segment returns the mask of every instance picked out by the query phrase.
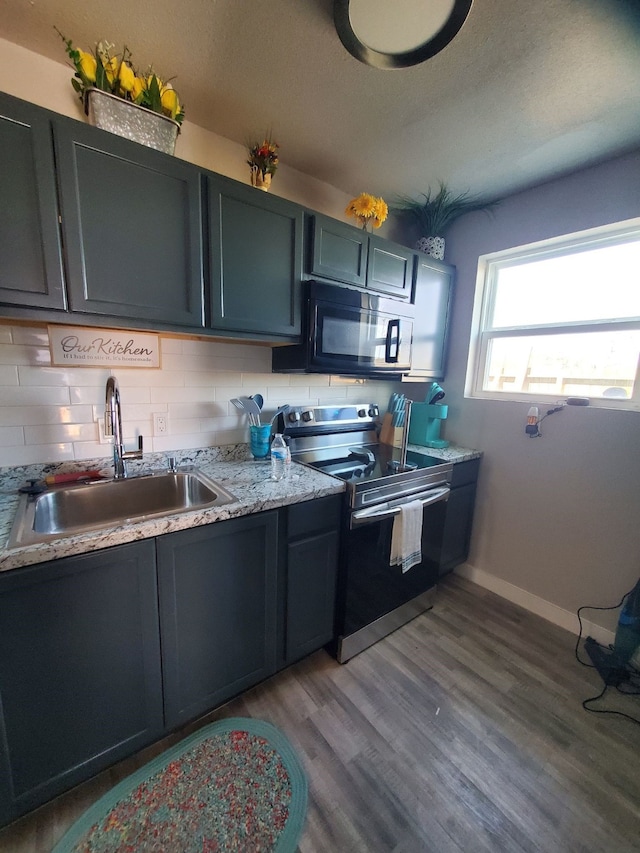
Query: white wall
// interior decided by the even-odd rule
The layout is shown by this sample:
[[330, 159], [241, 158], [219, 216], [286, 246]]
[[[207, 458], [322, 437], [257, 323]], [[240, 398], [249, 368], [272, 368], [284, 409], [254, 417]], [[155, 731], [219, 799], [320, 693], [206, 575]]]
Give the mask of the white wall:
[[[485, 450], [478, 493], [476, 519], [468, 572], [470, 576], [532, 608], [547, 609], [552, 619], [554, 606], [573, 613], [581, 605], [613, 605], [633, 586], [640, 573], [640, 413], [588, 408], [568, 408], [544, 421], [542, 438], [531, 440], [523, 432], [529, 404], [467, 399], [463, 397], [478, 258], [481, 254], [640, 216], [640, 151], [506, 198], [491, 216], [477, 212], [457, 221], [447, 236], [447, 257], [458, 269], [446, 390], [449, 407], [446, 437]], [[595, 623], [612, 626], [612, 618], [590, 612]]]

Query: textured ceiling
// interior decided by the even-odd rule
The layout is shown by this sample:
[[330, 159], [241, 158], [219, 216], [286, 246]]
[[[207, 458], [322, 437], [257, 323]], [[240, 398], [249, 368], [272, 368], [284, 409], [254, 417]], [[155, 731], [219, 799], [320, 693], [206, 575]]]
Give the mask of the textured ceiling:
[[100, 39], [127, 45], [142, 68], [152, 62], [160, 76], [174, 76], [189, 120], [241, 144], [271, 128], [281, 147], [281, 161], [350, 193], [369, 191], [389, 199], [398, 194], [416, 195], [443, 180], [453, 188], [492, 198], [640, 145], [640, 2], [629, 0], [474, 0], [469, 18], [454, 41], [438, 55], [414, 69], [384, 71], [362, 65], [343, 49], [333, 26], [331, 0], [275, 0], [267, 5], [253, 0], [126, 0], [2, 0], [0, 36], [61, 62], [67, 60], [54, 24], [78, 46], [89, 50]]

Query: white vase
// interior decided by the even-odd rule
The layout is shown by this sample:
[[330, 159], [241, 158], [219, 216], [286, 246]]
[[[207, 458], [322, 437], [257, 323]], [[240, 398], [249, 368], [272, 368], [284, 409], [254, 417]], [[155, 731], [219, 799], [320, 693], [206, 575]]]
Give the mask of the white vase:
[[416, 249], [436, 259], [440, 260], [444, 260], [445, 244], [445, 240], [443, 237], [435, 236], [421, 237], [416, 244]]
[[90, 124], [136, 142], [172, 155], [174, 154], [176, 141], [180, 128], [179, 123], [168, 117], [98, 89], [92, 88], [85, 91], [85, 111], [88, 116]]

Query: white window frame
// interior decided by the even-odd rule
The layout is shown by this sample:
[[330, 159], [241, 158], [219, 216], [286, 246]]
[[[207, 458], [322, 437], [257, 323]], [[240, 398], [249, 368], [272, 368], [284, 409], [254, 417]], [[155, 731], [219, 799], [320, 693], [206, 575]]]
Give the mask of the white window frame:
[[[558, 395], [535, 392], [486, 390], [482, 388], [490, 340], [498, 338], [558, 334], [574, 331], [578, 326], [586, 332], [636, 329], [640, 329], [640, 317], [618, 321], [604, 320], [585, 322], [579, 321], [560, 324], [537, 324], [529, 326], [502, 327], [498, 329], [487, 329], [487, 319], [492, 316], [497, 273], [502, 266], [510, 266], [517, 262], [524, 263], [562, 256], [591, 249], [640, 239], [640, 217], [620, 222], [479, 256], [465, 392], [465, 397], [505, 401], [552, 403], [562, 399]], [[590, 397], [590, 405], [594, 407], [636, 411], [640, 410], [640, 358], [634, 388], [634, 395], [631, 399]], [[640, 289], [640, 269], [637, 276]]]

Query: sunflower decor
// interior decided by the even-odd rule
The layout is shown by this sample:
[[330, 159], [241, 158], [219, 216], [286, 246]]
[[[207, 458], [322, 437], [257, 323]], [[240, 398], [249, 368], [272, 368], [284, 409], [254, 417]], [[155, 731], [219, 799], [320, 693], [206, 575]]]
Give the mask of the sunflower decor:
[[362, 193], [358, 196], [350, 201], [345, 210], [346, 215], [355, 218], [361, 227], [365, 230], [370, 222], [374, 228], [379, 228], [387, 218], [388, 214], [388, 207], [386, 203], [382, 198], [374, 196], [368, 193]]

